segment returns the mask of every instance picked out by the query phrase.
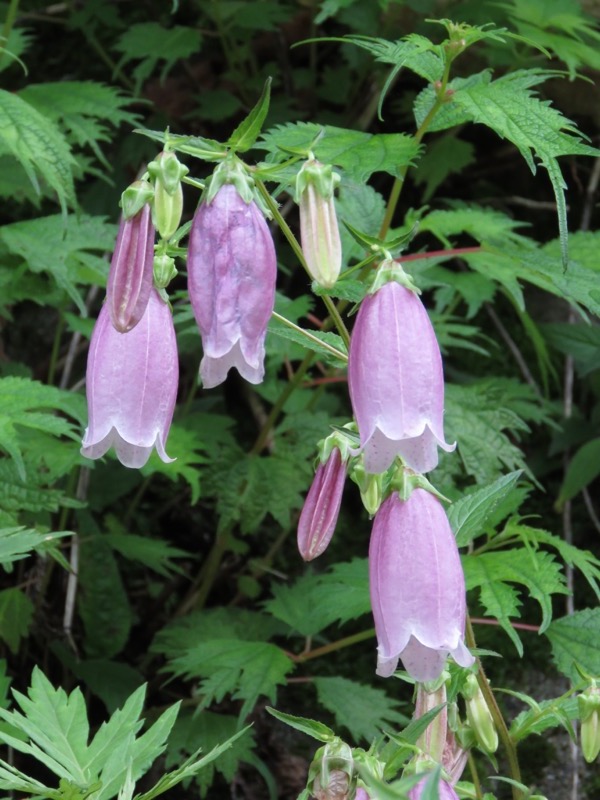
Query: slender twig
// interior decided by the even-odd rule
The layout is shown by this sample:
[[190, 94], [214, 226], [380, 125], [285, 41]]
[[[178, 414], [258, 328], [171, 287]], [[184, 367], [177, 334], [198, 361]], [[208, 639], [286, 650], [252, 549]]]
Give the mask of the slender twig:
[[375, 629], [373, 628], [335, 641], [331, 643], [297, 655], [289, 654], [292, 659], [297, 663], [302, 663], [345, 648], [369, 639], [375, 637]]
[[510, 351], [522, 374], [527, 384], [534, 390], [537, 395], [541, 397], [542, 393], [529, 368], [526, 360], [522, 353], [495, 311], [491, 304], [485, 303], [484, 305], [486, 312], [492, 321], [498, 332]]

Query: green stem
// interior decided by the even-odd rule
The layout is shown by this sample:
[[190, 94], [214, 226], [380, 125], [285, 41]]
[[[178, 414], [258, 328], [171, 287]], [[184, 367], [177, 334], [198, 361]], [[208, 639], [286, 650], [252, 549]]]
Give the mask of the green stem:
[[468, 756], [468, 760], [469, 768], [476, 795], [476, 800], [482, 800], [483, 795], [482, 794], [481, 782], [480, 781], [475, 760], [471, 751], [469, 751]]
[[[4, 43], [6, 43], [14, 26], [18, 11], [20, 0], [11, 0], [8, 8], [7, 15], [2, 28], [1, 37]], [[3, 51], [0, 51], [0, 61], [3, 56]]]
[[[511, 776], [514, 781], [522, 783], [521, 775], [516, 746], [511, 737], [503, 716], [500, 710], [484, 670], [480, 658], [476, 657], [478, 667], [477, 680], [493, 719], [506, 752]], [[470, 649], [476, 648], [476, 643], [470, 617], [467, 615], [466, 626], [466, 640]], [[512, 785], [513, 800], [521, 800], [523, 792], [516, 786]]]
[[286, 385], [272, 407], [266, 420], [261, 429], [257, 438], [249, 452], [249, 455], [255, 455], [261, 452], [265, 445], [272, 429], [287, 401], [293, 392], [300, 384], [311, 364], [314, 357], [314, 351], [308, 351], [303, 360], [298, 367], [293, 377]]
[[293, 657], [293, 660], [298, 663], [302, 663], [345, 648], [366, 640], [373, 638], [375, 635], [375, 629], [373, 628], [368, 630], [349, 636], [307, 652], [302, 653]]
[[[414, 138], [417, 143], [420, 144], [430, 125], [433, 119], [439, 110], [446, 101], [446, 91], [449, 78], [451, 60], [447, 59], [442, 80], [439, 87], [436, 92], [436, 100], [416, 131]], [[400, 196], [404, 183], [405, 178], [410, 165], [406, 164], [400, 169], [400, 173], [395, 180], [389, 197], [383, 222], [379, 234], [379, 238], [384, 240], [389, 230]]]
[[55, 332], [49, 364], [47, 381], [49, 385], [53, 384], [55, 376], [62, 335], [65, 325], [64, 317], [61, 311], [59, 311], [59, 317]]

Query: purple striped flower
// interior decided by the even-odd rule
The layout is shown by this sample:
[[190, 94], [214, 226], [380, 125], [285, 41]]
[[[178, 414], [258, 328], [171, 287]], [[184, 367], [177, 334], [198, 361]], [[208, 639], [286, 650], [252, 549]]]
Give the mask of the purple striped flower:
[[312, 485], [305, 500], [298, 524], [298, 547], [302, 558], [306, 561], [312, 560], [324, 552], [332, 538], [337, 521], [341, 504], [346, 474], [346, 466], [342, 459], [339, 448], [333, 447], [327, 461], [318, 465]]
[[267, 325], [273, 311], [276, 275], [276, 256], [272, 238], [265, 219], [255, 202], [246, 203], [232, 184], [224, 184], [209, 204], [204, 200], [196, 211], [191, 230], [188, 255], [188, 279], [190, 299], [201, 334], [204, 353], [200, 367], [200, 377], [205, 388], [211, 388], [224, 381], [230, 368], [235, 367], [244, 378], [255, 385], [264, 378], [264, 343]]
[[442, 361], [434, 330], [424, 307], [417, 294], [392, 280], [363, 300], [358, 313], [350, 344], [348, 377], [351, 402], [358, 426], [366, 471], [373, 473], [384, 472], [399, 455], [408, 467], [418, 472], [429, 472], [438, 464], [438, 445], [448, 452], [455, 448], [445, 442], [443, 430], [444, 388]]
[[146, 203], [140, 211], [130, 218], [121, 220], [117, 240], [110, 267], [107, 285], [107, 304], [112, 324], [117, 331], [124, 333], [133, 329], [139, 322], [145, 312], [153, 285], [153, 265], [155, 233], [151, 218], [150, 206]]
[[435, 680], [442, 674], [448, 653], [462, 666], [469, 667], [474, 660], [463, 642], [466, 613], [465, 582], [456, 542], [443, 507], [432, 494], [422, 489], [414, 489], [407, 500], [403, 502], [395, 492], [386, 499], [375, 516], [369, 549], [370, 592], [378, 645], [377, 674], [383, 677], [392, 675], [401, 659], [406, 671], [418, 682]]
[[152, 290], [144, 315], [134, 329], [126, 333], [120, 333], [112, 327], [107, 303], [102, 308], [91, 339], [86, 375], [89, 424], [85, 433], [81, 451], [84, 456], [93, 459], [102, 457], [111, 447], [115, 448], [118, 459], [127, 467], [138, 468], [144, 465], [155, 447], [162, 461], [170, 462], [165, 446], [172, 419], [178, 387], [178, 363], [176, 341], [171, 312], [168, 305], [160, 298], [156, 290]]

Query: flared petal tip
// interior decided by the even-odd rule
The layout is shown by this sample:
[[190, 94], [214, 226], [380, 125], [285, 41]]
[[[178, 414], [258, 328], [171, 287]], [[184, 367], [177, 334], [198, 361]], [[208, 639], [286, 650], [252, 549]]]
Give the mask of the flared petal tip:
[[427, 473], [436, 468], [439, 460], [438, 446], [447, 452], [452, 452], [456, 447], [456, 443], [449, 444], [435, 434], [427, 422], [420, 431], [414, 435], [410, 433], [400, 438], [391, 438], [378, 427], [365, 443], [364, 450], [365, 468], [367, 472], [374, 474], [386, 471], [392, 464], [396, 457], [401, 457], [408, 467], [416, 472]]
[[154, 448], [163, 462], [170, 463], [175, 460], [166, 454], [161, 434], [157, 434], [155, 441], [151, 445], [146, 446], [129, 442], [122, 438], [114, 426], [109, 433], [101, 440], [97, 442], [88, 442], [88, 431], [86, 431], [80, 452], [83, 456], [92, 460], [100, 458], [106, 454], [110, 448], [114, 447], [118, 459], [122, 465], [128, 468], [137, 469], [145, 466]]
[[206, 351], [200, 365], [200, 378], [204, 389], [211, 389], [224, 382], [231, 368], [236, 368], [241, 376], [248, 382], [256, 385], [261, 383], [264, 378], [264, 348], [260, 353], [254, 364], [248, 359], [242, 351], [239, 339], [234, 344], [228, 352], [222, 355], [216, 356], [209, 355]]
[[399, 659], [399, 655], [389, 657], [385, 657], [378, 653], [376, 673], [379, 676], [385, 678], [391, 677], [397, 669]]

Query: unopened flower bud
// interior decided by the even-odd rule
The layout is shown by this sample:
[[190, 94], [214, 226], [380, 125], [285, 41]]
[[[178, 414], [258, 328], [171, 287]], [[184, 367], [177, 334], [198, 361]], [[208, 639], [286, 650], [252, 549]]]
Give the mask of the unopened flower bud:
[[324, 165], [312, 158], [305, 163], [299, 172], [296, 181], [296, 200], [299, 205], [301, 240], [302, 249], [310, 276], [320, 285], [326, 288], [331, 288], [337, 280], [341, 269], [342, 253], [340, 236], [333, 195], [335, 186], [339, 178], [330, 165]]
[[577, 699], [581, 724], [580, 742], [582, 751], [585, 759], [588, 763], [592, 763], [597, 757], [600, 752], [600, 688], [593, 682]]
[[367, 473], [362, 462], [357, 462], [352, 471], [352, 478], [357, 484], [359, 488], [363, 504], [370, 517], [374, 516], [380, 507], [383, 497], [383, 476], [380, 474]]
[[316, 800], [347, 800], [354, 782], [354, 762], [352, 750], [346, 743], [337, 737], [318, 750], [309, 769], [309, 788]]
[[136, 181], [125, 189], [121, 196], [120, 205], [122, 209], [124, 219], [129, 219], [134, 216], [147, 204], [152, 200], [154, 190], [151, 184], [146, 181]]
[[152, 267], [155, 234], [151, 219], [150, 208], [146, 203], [134, 217], [121, 220], [117, 239], [110, 267], [107, 285], [107, 304], [113, 327], [122, 334], [131, 331], [139, 322], [143, 316], [147, 307], [152, 287]]
[[178, 273], [176, 268], [174, 259], [165, 254], [154, 256], [153, 268], [154, 278], [154, 283], [157, 289], [162, 289], [166, 288], [172, 279], [175, 278]]
[[467, 719], [474, 732], [480, 747], [487, 753], [494, 753], [498, 746], [498, 734], [491, 713], [480, 688], [475, 674], [471, 673], [467, 677], [465, 684], [462, 690], [466, 703]]
[[298, 525], [298, 546], [300, 554], [305, 561], [313, 560], [324, 552], [332, 538], [337, 521], [341, 504], [346, 474], [346, 466], [343, 460], [339, 449], [333, 448], [326, 462], [319, 464], [312, 484], [303, 506]]
[[156, 159], [148, 164], [148, 171], [155, 181], [163, 186], [167, 193], [171, 195], [175, 195], [180, 187], [181, 180], [190, 170], [180, 162], [174, 152], [163, 152], [158, 155]]
[[158, 180], [155, 186], [154, 198], [152, 207], [153, 221], [156, 228], [162, 238], [167, 240], [171, 238], [178, 228], [180, 224], [183, 210], [183, 195], [180, 183], [173, 194], [169, 193], [161, 182]]

